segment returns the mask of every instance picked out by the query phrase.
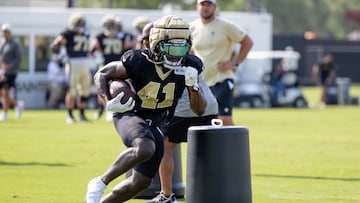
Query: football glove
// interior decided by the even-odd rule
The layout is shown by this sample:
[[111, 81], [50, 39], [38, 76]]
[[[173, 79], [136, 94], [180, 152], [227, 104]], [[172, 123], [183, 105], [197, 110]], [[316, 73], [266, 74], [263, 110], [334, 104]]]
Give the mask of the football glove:
[[135, 100], [131, 97], [130, 96], [127, 102], [123, 104], [120, 102], [123, 96], [124, 96], [124, 92], [122, 92], [119, 94], [114, 98], [108, 101], [107, 100], [106, 106], [106, 110], [114, 112], [123, 113], [127, 111], [129, 111], [133, 109], [135, 105]]
[[192, 86], [198, 83], [198, 73], [197, 69], [193, 68], [194, 67], [186, 66], [188, 67], [183, 67], [184, 69], [185, 75], [184, 73], [185, 77], [185, 82], [186, 86]]

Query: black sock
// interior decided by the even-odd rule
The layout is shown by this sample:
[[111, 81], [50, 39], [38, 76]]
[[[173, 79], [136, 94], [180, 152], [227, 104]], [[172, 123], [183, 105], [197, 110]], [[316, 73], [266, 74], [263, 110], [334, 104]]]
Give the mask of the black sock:
[[103, 105], [99, 105], [98, 110], [98, 115], [101, 116], [104, 110], [104, 106]]
[[73, 116], [72, 109], [67, 109], [69, 117], [74, 118]]
[[84, 113], [84, 109], [82, 107], [80, 110], [79, 108], [80, 114], [80, 116], [85, 117]]

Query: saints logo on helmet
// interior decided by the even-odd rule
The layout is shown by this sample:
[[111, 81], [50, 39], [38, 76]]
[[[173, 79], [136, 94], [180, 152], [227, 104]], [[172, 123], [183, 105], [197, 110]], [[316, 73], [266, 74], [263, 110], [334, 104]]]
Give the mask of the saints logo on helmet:
[[182, 61], [184, 56], [188, 54], [191, 46], [191, 34], [189, 28], [189, 24], [181, 18], [177, 16], [169, 15], [170, 16], [165, 16], [156, 21], [153, 25], [153, 27], [150, 32], [149, 40], [150, 44], [150, 49], [155, 55], [157, 62], [162, 62], [163, 66], [170, 69], [174, 69], [179, 66], [181, 66]]

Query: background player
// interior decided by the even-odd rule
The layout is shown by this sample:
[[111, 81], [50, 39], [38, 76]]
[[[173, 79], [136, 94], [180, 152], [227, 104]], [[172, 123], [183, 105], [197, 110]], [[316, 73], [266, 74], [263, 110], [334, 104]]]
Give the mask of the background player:
[[75, 102], [80, 112], [80, 115], [78, 121], [81, 122], [87, 122], [88, 120], [85, 115], [85, 110], [90, 93], [91, 77], [90, 70], [88, 66], [89, 38], [90, 34], [86, 28], [86, 21], [84, 17], [81, 13], [73, 13], [69, 18], [69, 28], [67, 28], [56, 37], [52, 44], [53, 50], [64, 46], [69, 59], [68, 63], [66, 64], [66, 68], [68, 79], [69, 85], [69, 89], [66, 95], [65, 101], [68, 114], [66, 121], [68, 123], [72, 123], [76, 121], [73, 114], [73, 110], [75, 107]]
[[325, 108], [326, 107], [326, 103], [328, 91], [329, 86], [333, 83], [336, 75], [336, 70], [332, 54], [330, 53], [325, 53], [322, 58], [321, 62], [318, 63], [313, 65], [312, 70], [312, 77], [316, 82], [320, 82], [321, 86], [321, 91], [319, 107], [321, 108]]
[[[123, 53], [128, 50], [134, 48], [132, 37], [128, 36], [128, 34], [121, 31], [122, 29], [121, 20], [117, 20], [116, 16], [110, 15], [105, 15], [102, 20], [103, 32], [99, 33], [95, 38], [93, 42], [91, 51], [96, 59], [99, 63], [99, 69], [105, 64], [109, 63], [113, 61], [118, 61]], [[104, 111], [104, 102], [102, 98], [98, 95], [98, 111], [95, 116], [95, 119], [99, 119]]]

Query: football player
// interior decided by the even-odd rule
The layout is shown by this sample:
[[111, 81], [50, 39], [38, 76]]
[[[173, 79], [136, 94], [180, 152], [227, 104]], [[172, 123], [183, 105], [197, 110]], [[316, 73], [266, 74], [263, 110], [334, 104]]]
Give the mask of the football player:
[[142, 32], [145, 26], [146, 25], [151, 22], [147, 17], [143, 16], [137, 16], [133, 21], [133, 26], [135, 29], [137, 33], [136, 44], [137, 42], [136, 48], [140, 49], [144, 49], [145, 48], [142, 43]]
[[86, 117], [84, 112], [86, 107], [88, 98], [90, 94], [91, 76], [90, 70], [88, 66], [89, 40], [90, 34], [86, 28], [86, 21], [84, 17], [81, 13], [73, 13], [69, 18], [69, 27], [67, 28], [56, 37], [52, 43], [52, 47], [55, 52], [64, 45], [69, 60], [65, 66], [67, 73], [69, 90], [67, 91], [65, 101], [68, 114], [66, 121], [68, 123], [72, 123], [76, 121], [73, 115], [73, 110], [75, 107], [75, 102], [77, 102], [77, 107], [80, 111], [79, 122], [87, 122], [88, 120]]
[[[121, 23], [116, 16], [110, 15], [105, 15], [102, 20], [103, 32], [99, 33], [95, 38], [92, 45], [91, 52], [98, 62], [100, 68], [105, 64], [109, 63], [113, 61], [118, 61], [123, 53], [128, 50], [134, 48], [134, 44], [131, 36], [128, 34], [121, 31]], [[98, 111], [95, 116], [96, 120], [100, 118], [103, 112], [104, 108], [104, 102], [99, 95], [98, 101], [99, 105], [98, 107]]]
[[[95, 83], [99, 93], [106, 102], [106, 109], [114, 112], [113, 121], [116, 131], [120, 136], [127, 149], [120, 154], [104, 174], [91, 180], [87, 186], [86, 203], [111, 203], [127, 201], [149, 186], [158, 170], [164, 149], [164, 138], [160, 128], [165, 117], [172, 113], [184, 90], [189, 92], [190, 108], [198, 115], [203, 115], [207, 103], [198, 84], [198, 75], [202, 70], [203, 64], [199, 58], [189, 53], [191, 42], [189, 24], [179, 17], [170, 15], [161, 18], [155, 22], [150, 34], [150, 50], [129, 50], [122, 56], [121, 60], [107, 64], [94, 75]], [[111, 99], [109, 92], [108, 82], [114, 79], [130, 79], [137, 95], [135, 99], [130, 98], [125, 104], [120, 103], [123, 93]], [[115, 186], [111, 192], [101, 199], [106, 186], [112, 181], [132, 168], [132, 175]]]
[[[164, 149], [164, 154], [160, 166], [159, 174], [161, 185], [161, 193], [146, 203], [177, 203], [175, 194], [172, 189], [172, 178], [174, 170], [173, 152], [178, 143], [187, 142], [187, 132], [189, 127], [192, 126], [211, 125], [212, 119], [216, 119], [218, 115], [218, 104], [216, 99], [207, 85], [201, 73], [199, 76], [199, 85], [202, 90], [207, 102], [205, 113], [201, 116], [196, 115], [189, 107], [189, 96], [187, 91], [184, 91], [175, 109], [174, 116], [169, 117], [164, 126], [163, 131], [165, 136]], [[142, 34], [142, 43], [145, 48], [150, 48], [149, 37], [151, 28], [153, 27], [153, 23], [149, 23], [144, 26]]]

